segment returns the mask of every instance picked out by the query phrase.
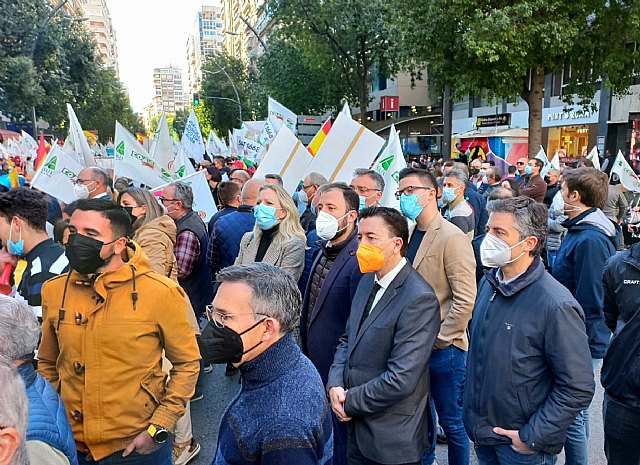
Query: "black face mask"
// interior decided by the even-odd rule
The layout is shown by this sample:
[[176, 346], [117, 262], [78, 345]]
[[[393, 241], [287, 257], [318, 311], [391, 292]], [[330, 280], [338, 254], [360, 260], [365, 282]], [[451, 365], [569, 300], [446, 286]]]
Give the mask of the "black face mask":
[[100, 253], [103, 246], [115, 242], [116, 240], [106, 243], [78, 233], [74, 233], [69, 236], [67, 244], [66, 253], [71, 268], [81, 274], [92, 274], [105, 265], [110, 257], [106, 260], [100, 257]]
[[137, 219], [137, 217], [132, 214], [132, 210], [136, 207], [128, 206], [126, 207], [122, 207], [127, 213], [129, 215], [131, 226]]
[[243, 355], [258, 347], [262, 341], [245, 351], [241, 336], [255, 328], [265, 320], [260, 320], [240, 334], [227, 327], [219, 328], [214, 322], [210, 321], [203, 331], [200, 338], [202, 358], [205, 364], [218, 364], [237, 363], [241, 361]]
[[549, 184], [551, 180], [549, 176], [545, 176], [544, 179], [545, 183], [548, 184]]
[[481, 169], [475, 168], [470, 168], [469, 170], [471, 175], [475, 175], [479, 174], [480, 170]]

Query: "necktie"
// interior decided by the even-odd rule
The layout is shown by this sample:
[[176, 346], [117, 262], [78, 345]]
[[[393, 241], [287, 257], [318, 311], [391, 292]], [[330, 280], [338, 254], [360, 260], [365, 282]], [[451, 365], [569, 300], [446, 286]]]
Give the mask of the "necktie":
[[381, 286], [376, 282], [373, 287], [366, 303], [362, 316], [360, 324], [360, 329], [369, 315], [371, 310], [377, 293]]

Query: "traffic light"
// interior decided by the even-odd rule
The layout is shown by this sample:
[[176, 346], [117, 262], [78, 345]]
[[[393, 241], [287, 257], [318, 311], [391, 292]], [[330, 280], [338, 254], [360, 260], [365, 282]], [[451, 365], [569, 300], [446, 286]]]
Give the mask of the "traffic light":
[[199, 106], [200, 102], [200, 94], [198, 93], [194, 93], [193, 96], [193, 106], [195, 107]]

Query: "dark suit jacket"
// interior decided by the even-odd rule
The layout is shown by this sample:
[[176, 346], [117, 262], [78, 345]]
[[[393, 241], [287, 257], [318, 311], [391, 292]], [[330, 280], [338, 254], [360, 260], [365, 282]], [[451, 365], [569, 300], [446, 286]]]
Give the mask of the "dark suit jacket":
[[344, 332], [351, 309], [351, 305], [359, 283], [363, 275], [360, 271], [356, 256], [359, 243], [356, 235], [351, 240], [340, 252], [336, 258], [324, 282], [316, 301], [314, 308], [309, 308], [309, 295], [313, 273], [323, 252], [318, 253], [313, 261], [309, 280], [304, 297], [301, 319], [301, 340], [303, 352], [314, 364], [321, 376], [323, 383], [327, 383], [327, 378], [340, 337]]
[[407, 263], [392, 282], [360, 329], [359, 324], [367, 301], [374, 284], [374, 273], [367, 274], [361, 280], [355, 295], [345, 334], [341, 338], [329, 374], [327, 388], [338, 386], [348, 389], [345, 405], [345, 413], [354, 419], [347, 424], [350, 434], [354, 434], [362, 454], [370, 460], [391, 464], [419, 462], [429, 445], [429, 375], [428, 364], [440, 326], [440, 316], [438, 300], [431, 286]]

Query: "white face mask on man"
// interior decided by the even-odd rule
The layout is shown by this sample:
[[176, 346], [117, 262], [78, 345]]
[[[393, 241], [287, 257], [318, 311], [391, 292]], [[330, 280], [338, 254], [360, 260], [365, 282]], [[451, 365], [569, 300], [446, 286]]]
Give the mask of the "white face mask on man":
[[518, 256], [512, 259], [512, 249], [523, 243], [527, 239], [524, 239], [511, 247], [505, 241], [491, 234], [487, 233], [481, 244], [480, 250], [481, 260], [484, 267], [491, 268], [500, 268], [516, 261], [525, 255], [524, 251]]
[[90, 196], [90, 192], [87, 186], [83, 184], [78, 184], [76, 183], [73, 187], [74, 196], [78, 199], [86, 199]]
[[324, 211], [320, 211], [316, 219], [316, 231], [319, 237], [324, 240], [331, 240], [335, 237], [337, 233], [347, 228], [348, 224], [343, 227], [344, 228], [339, 229], [339, 220], [341, 220], [348, 215], [348, 212], [339, 219]]

